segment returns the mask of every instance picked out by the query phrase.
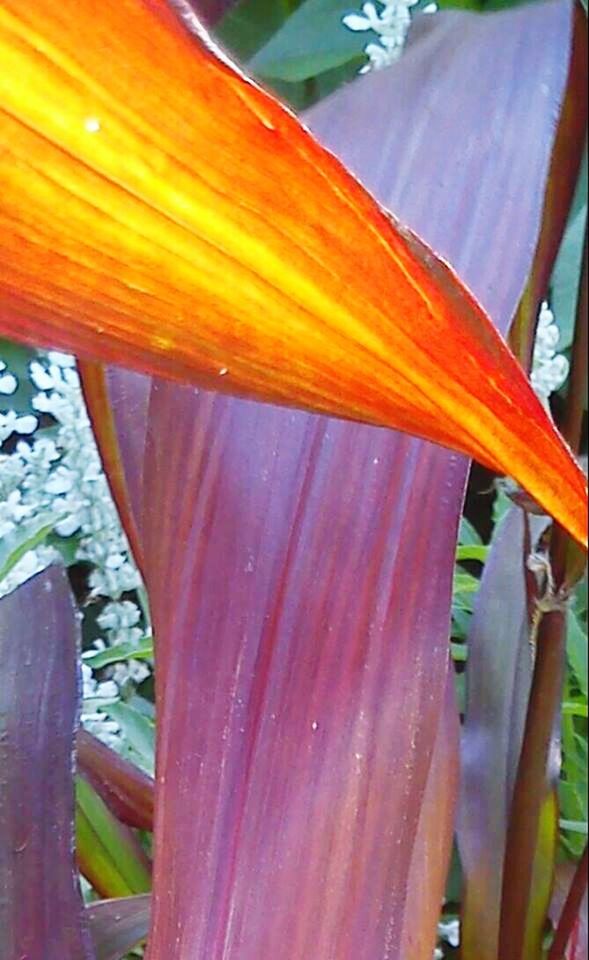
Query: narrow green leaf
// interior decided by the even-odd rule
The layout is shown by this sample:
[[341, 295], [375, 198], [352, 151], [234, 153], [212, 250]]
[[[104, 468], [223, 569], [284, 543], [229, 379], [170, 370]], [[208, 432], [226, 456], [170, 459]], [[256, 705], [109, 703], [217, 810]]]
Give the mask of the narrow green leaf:
[[105, 707], [105, 712], [120, 725], [125, 734], [125, 738], [141, 760], [143, 767], [152, 773], [154, 768], [155, 746], [155, 731], [154, 724], [145, 716], [128, 703], [120, 701]]
[[454, 575], [454, 587], [453, 585], [454, 594], [472, 594], [477, 593], [480, 587], [480, 581], [475, 577], [468, 573], [457, 570]]
[[458, 542], [463, 546], [477, 546], [482, 545], [482, 540], [478, 532], [472, 523], [463, 515], [460, 522]]
[[151, 888], [151, 878], [149, 862], [133, 832], [117, 820], [89, 783], [79, 775], [76, 779], [76, 853], [81, 871], [97, 892], [106, 897], [119, 897], [148, 892]]
[[488, 545], [475, 545], [469, 546], [463, 545], [459, 545], [456, 554], [456, 559], [458, 562], [463, 561], [479, 561], [484, 563], [488, 555], [489, 549]]
[[588, 835], [589, 829], [587, 821], [573, 821], [564, 819], [560, 819], [559, 824], [561, 829], [568, 832], [579, 834], [585, 837]]
[[452, 642], [451, 645], [451, 652], [453, 660], [458, 663], [463, 663], [467, 661], [468, 657], [468, 648], [466, 644], [460, 643], [456, 643]]
[[561, 331], [560, 349], [570, 347], [573, 337], [577, 304], [578, 291], [583, 251], [584, 236], [587, 222], [587, 154], [585, 153], [583, 165], [571, 214], [554, 268], [551, 285], [551, 305]]
[[36, 516], [20, 524], [15, 530], [3, 537], [0, 546], [0, 582], [4, 579], [22, 558], [30, 551], [43, 544], [52, 532], [55, 526], [64, 515], [47, 512]]
[[119, 662], [131, 659], [139, 660], [152, 659], [154, 655], [153, 637], [143, 637], [138, 644], [124, 643], [117, 644], [100, 651], [89, 653], [83, 655], [84, 662], [92, 667], [93, 670], [97, 670], [109, 665]]
[[588, 695], [588, 671], [587, 648], [587, 637], [574, 610], [569, 610], [567, 625], [567, 655], [569, 663], [581, 692], [586, 699]]
[[565, 715], [576, 716], [582, 718], [587, 718], [589, 715], [589, 709], [587, 703], [566, 701], [563, 705], [563, 712]]

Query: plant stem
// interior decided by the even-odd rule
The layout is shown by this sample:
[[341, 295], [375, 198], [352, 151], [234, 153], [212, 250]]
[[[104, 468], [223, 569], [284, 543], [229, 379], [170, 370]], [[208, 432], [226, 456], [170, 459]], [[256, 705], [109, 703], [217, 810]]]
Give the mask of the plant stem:
[[582, 859], [577, 866], [573, 880], [559, 920], [554, 939], [547, 960], [564, 960], [565, 952], [571, 937], [575, 923], [578, 918], [587, 887], [588, 879], [587, 875], [589, 863], [589, 846], [586, 845]]
[[[514, 790], [507, 835], [504, 868], [499, 946], [499, 960], [526, 960], [525, 951], [527, 928], [541, 811], [548, 794], [556, 785], [556, 777], [550, 761], [554, 735], [560, 715], [566, 656], [566, 614], [564, 610], [556, 609], [544, 614], [539, 626], [537, 638], [537, 652], [522, 748]], [[585, 256], [579, 291], [570, 383], [563, 425], [564, 437], [575, 452], [579, 449], [583, 418], [583, 402], [587, 379], [587, 261]], [[550, 559], [556, 590], [566, 581], [569, 552], [569, 538], [562, 528], [554, 526], [550, 549]], [[584, 254], [588, 253], [586, 233]]]

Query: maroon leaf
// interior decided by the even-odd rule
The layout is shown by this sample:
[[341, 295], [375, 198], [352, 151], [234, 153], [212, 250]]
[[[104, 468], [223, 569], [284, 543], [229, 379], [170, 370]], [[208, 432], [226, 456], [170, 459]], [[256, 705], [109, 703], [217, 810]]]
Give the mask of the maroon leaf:
[[[463, 960], [497, 960], [504, 854], [509, 812], [522, 741], [531, 682], [532, 668], [525, 560], [532, 547], [526, 514], [514, 506], [504, 518], [486, 564], [469, 635], [469, 653], [467, 669], [467, 704], [462, 743], [462, 799], [458, 835], [465, 882], [462, 930]], [[534, 516], [531, 521], [536, 537], [549, 521]]]
[[93, 952], [83, 917], [82, 903], [73, 856], [74, 797], [72, 775], [73, 742], [77, 719], [78, 684], [77, 677], [78, 627], [64, 571], [52, 567], [0, 601], [0, 764], [2, 784], [0, 794], [0, 953], [5, 960], [91, 960]]
[[79, 730], [77, 738], [77, 758], [78, 768], [118, 819], [129, 826], [150, 831], [153, 829], [153, 780], [135, 765], [118, 754], [85, 730]]
[[[289, 960], [374, 960], [375, 956], [401, 957], [415, 915], [407, 892], [412, 866], [433, 838], [418, 835], [444, 696], [454, 547], [467, 463], [441, 449], [388, 432], [155, 383], [150, 400], [147, 454], [140, 468], [143, 479], [141, 532], [157, 641], [159, 716], [154, 919], [150, 957], [255, 958], [288, 954]], [[396, 67], [355, 84], [308, 116], [315, 132], [362, 176], [367, 185], [450, 260], [505, 331], [524, 286], [539, 228], [543, 187], [566, 70], [562, 55], [570, 39], [570, 7], [552, 4], [488, 17], [442, 16]], [[429, 910], [420, 943], [433, 944], [435, 922]], [[434, 824], [441, 847], [449, 842], [448, 816], [445, 831]]]
[[120, 960], [134, 947], [146, 939], [149, 923], [151, 900], [151, 895], [141, 895], [137, 896], [98, 901], [88, 906], [86, 913], [95, 949], [97, 960]]

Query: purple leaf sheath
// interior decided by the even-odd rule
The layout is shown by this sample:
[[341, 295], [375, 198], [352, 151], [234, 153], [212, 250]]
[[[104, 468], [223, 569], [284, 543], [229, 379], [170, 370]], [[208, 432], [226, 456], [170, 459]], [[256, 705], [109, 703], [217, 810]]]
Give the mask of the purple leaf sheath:
[[91, 960], [94, 956], [83, 916], [83, 907], [74, 863], [73, 842], [74, 793], [72, 776], [74, 735], [77, 722], [78, 698], [77, 662], [78, 626], [64, 570], [52, 568], [0, 600], [0, 960]]

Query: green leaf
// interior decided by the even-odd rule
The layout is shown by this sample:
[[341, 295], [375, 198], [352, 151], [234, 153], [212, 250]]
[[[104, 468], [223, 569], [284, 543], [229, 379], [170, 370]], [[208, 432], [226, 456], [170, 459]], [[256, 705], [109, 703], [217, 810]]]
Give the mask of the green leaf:
[[272, 36], [280, 28], [291, 12], [291, 5], [285, 0], [241, 0], [230, 9], [216, 26], [214, 32], [216, 38], [237, 60], [244, 62], [254, 55]]
[[20, 524], [15, 530], [3, 537], [0, 546], [0, 582], [4, 579], [22, 558], [30, 551], [45, 543], [56, 525], [65, 515], [47, 512], [38, 515]]
[[155, 731], [154, 724], [145, 716], [128, 703], [120, 701], [104, 707], [104, 712], [119, 724], [123, 731], [125, 738], [132, 749], [136, 753], [141, 766], [149, 772], [153, 773], [155, 760]]
[[472, 523], [463, 515], [460, 522], [458, 542], [463, 546], [477, 546], [482, 545], [482, 540], [478, 532]]
[[249, 68], [262, 78], [295, 81], [305, 80], [341, 66], [362, 55], [365, 46], [370, 40], [372, 33], [351, 31], [342, 24], [342, 17], [355, 6], [338, 0], [306, 0], [258, 52], [249, 63]]
[[473, 594], [479, 591], [480, 581], [475, 577], [468, 573], [460, 571], [456, 571], [454, 575], [454, 584], [453, 586], [454, 594]]
[[567, 832], [579, 834], [587, 838], [589, 832], [588, 827], [588, 823], [583, 821], [573, 821], [564, 819], [560, 819], [559, 824], [562, 830]]
[[565, 701], [562, 708], [564, 714], [570, 716], [574, 716], [582, 718], [589, 718], [589, 707], [586, 703], [575, 701]]
[[152, 888], [149, 864], [134, 833], [117, 819], [89, 783], [79, 775], [76, 779], [76, 852], [82, 873], [101, 895], [109, 897], [127, 896], [147, 892]]
[[98, 670], [111, 664], [131, 659], [139, 660], [152, 659], [154, 655], [153, 637], [145, 637], [140, 640], [138, 644], [126, 643], [121, 643], [96, 652], [84, 654], [83, 659], [85, 663], [91, 666], [93, 670]]
[[584, 237], [587, 220], [587, 154], [585, 153], [582, 169], [568, 224], [561, 245], [552, 276], [551, 287], [551, 306], [561, 331], [559, 349], [566, 349], [572, 345], [577, 305], [579, 282], [583, 252]]
[[451, 652], [453, 660], [458, 663], [463, 663], [467, 661], [468, 655], [468, 648], [466, 644], [451, 642]]
[[587, 699], [588, 689], [587, 635], [583, 629], [577, 616], [573, 610], [569, 610], [567, 622], [567, 653], [568, 661], [580, 690], [585, 699]]
[[5, 372], [13, 374], [17, 379], [18, 385], [14, 394], [6, 395], [0, 395], [0, 411], [13, 410], [19, 414], [28, 414], [33, 413], [31, 402], [33, 396], [37, 392], [29, 377], [29, 364], [36, 355], [36, 351], [0, 337], [0, 361], [6, 364], [7, 368]]
[[482, 545], [460, 545], [457, 547], [456, 558], [457, 562], [466, 561], [477, 561], [484, 563], [487, 557], [489, 550], [489, 546], [480, 544]]

